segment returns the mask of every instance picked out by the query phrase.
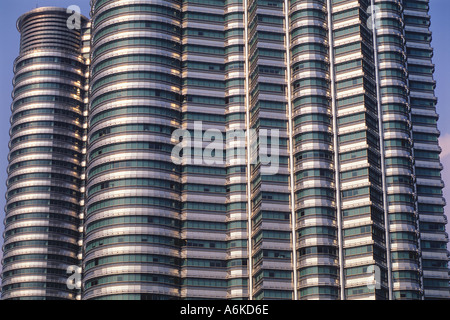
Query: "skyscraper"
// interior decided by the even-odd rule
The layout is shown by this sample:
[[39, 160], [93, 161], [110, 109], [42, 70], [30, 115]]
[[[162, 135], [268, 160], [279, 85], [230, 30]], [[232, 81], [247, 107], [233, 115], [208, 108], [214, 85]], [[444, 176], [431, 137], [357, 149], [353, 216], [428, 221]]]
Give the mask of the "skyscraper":
[[[91, 21], [81, 17], [80, 29], [69, 28], [66, 9], [44, 8], [34, 10], [18, 19], [22, 50], [15, 64], [2, 293], [4, 299], [225, 299], [449, 299], [448, 256], [438, 139], [428, 0], [187, 0], [91, 1]], [[82, 266], [82, 290], [67, 289], [68, 266]], [[183, 144], [180, 163], [174, 160], [174, 149]]]
[[[67, 267], [82, 263], [78, 256], [81, 252], [80, 216], [82, 208], [82, 187], [84, 135], [85, 107], [84, 100], [85, 90], [85, 60], [82, 55], [82, 30], [68, 30], [66, 9], [52, 8], [38, 8], [18, 18], [17, 27], [21, 35], [20, 54], [14, 64], [14, 90], [12, 94], [9, 165], [8, 170], [6, 214], [3, 252], [2, 299], [75, 299], [76, 293], [66, 288]], [[87, 19], [83, 19], [83, 24], [87, 24]]]

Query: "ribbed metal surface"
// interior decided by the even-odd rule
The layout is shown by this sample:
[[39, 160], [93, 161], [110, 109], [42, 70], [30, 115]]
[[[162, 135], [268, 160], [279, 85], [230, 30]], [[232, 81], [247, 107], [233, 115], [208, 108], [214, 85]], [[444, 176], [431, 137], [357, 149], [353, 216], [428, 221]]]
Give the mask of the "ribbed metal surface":
[[[31, 11], [21, 16], [17, 22], [17, 27], [21, 34], [20, 51], [23, 52], [31, 50], [42, 49], [46, 48], [51, 49], [66, 50], [72, 52], [78, 52], [81, 48], [81, 35], [80, 30], [69, 30], [67, 26], [67, 21], [71, 15], [67, 13], [65, 9], [61, 8], [42, 7]], [[83, 17], [83, 24], [87, 20]]]
[[[192, 140], [199, 146], [192, 154], [193, 160], [182, 164], [182, 198], [183, 202], [181, 214], [182, 224], [181, 236], [187, 245], [181, 249], [182, 265], [181, 274], [182, 280], [181, 299], [225, 299], [227, 295], [227, 284], [232, 281], [239, 285], [240, 279], [227, 281], [226, 258], [226, 215], [227, 211], [226, 198], [226, 170], [223, 160], [213, 163], [208, 161], [209, 153], [207, 149], [208, 144], [201, 131], [212, 129], [224, 132], [226, 124], [225, 107], [226, 109], [224, 64], [225, 60], [225, 44], [231, 45], [229, 52], [236, 51], [237, 44], [224, 42], [224, 1], [201, 2], [185, 0], [183, 4], [182, 24], [183, 28], [183, 46], [182, 50], [183, 74], [182, 128], [190, 131]], [[194, 132], [197, 124], [197, 133]], [[202, 128], [198, 129], [200, 123]]]
[[38, 8], [24, 15], [18, 21], [18, 28], [21, 33], [21, 52], [14, 65], [14, 86], [10, 135], [6, 214], [5, 220], [2, 293], [2, 299], [74, 299], [77, 292], [67, 289], [67, 266], [79, 264], [78, 255], [80, 248], [78, 242], [81, 237], [79, 221], [82, 148], [84, 61], [80, 54], [81, 38], [80, 30], [70, 31], [65, 23], [69, 16], [63, 8]]

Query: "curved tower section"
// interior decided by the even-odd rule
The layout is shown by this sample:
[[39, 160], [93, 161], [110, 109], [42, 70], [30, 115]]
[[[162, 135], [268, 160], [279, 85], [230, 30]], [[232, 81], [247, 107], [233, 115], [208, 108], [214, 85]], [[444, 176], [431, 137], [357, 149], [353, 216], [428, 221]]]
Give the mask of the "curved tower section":
[[[245, 144], [246, 116], [245, 99], [246, 95], [245, 86], [246, 75], [245, 70], [245, 51], [226, 49], [225, 66], [225, 72], [226, 122], [228, 131], [240, 136], [244, 136], [244, 141], [239, 142], [231, 138], [227, 142], [227, 147], [234, 150], [227, 155], [227, 178], [226, 182], [227, 196], [227, 218], [228, 222], [227, 229], [227, 260], [228, 286], [227, 299], [245, 299], [249, 296], [248, 249], [248, 231], [247, 196], [246, 192], [247, 186], [247, 176], [245, 158]], [[244, 34], [245, 30], [244, 13], [245, 9], [243, 3], [229, 0], [225, 2], [225, 19], [224, 23], [225, 33], [225, 46], [230, 49], [237, 45], [245, 45]]]
[[378, 60], [374, 60], [378, 65], [381, 109], [382, 113], [386, 175], [390, 242], [392, 263], [393, 299], [421, 299], [421, 294], [419, 252], [417, 225], [415, 210], [413, 163], [411, 125], [409, 116], [410, 110], [408, 104], [408, 88], [406, 68], [406, 53], [404, 49], [405, 40], [403, 34], [402, 6], [399, 1], [391, 2], [375, 1], [378, 10], [377, 33]]
[[[183, 74], [182, 128], [189, 131], [193, 142], [193, 159], [186, 159], [182, 168], [182, 207], [181, 216], [182, 224], [181, 237], [186, 243], [181, 252], [182, 262], [181, 274], [182, 278], [181, 299], [223, 299], [227, 298], [226, 242], [227, 214], [226, 193], [226, 171], [222, 149], [211, 150], [209, 141], [221, 141], [225, 127], [225, 86], [224, 61], [226, 50], [224, 46], [224, 1], [196, 1], [184, 0], [182, 14], [183, 35], [182, 48]], [[237, 51], [236, 45], [229, 50]]]
[[248, 49], [247, 66], [248, 77], [247, 86], [248, 91], [247, 108], [248, 133], [248, 194], [249, 199], [248, 212], [251, 224], [251, 232], [249, 232], [249, 257], [252, 287], [249, 293], [251, 299], [258, 300], [285, 299], [295, 299], [293, 270], [292, 265], [294, 258], [292, 245], [294, 241], [291, 228], [292, 210], [289, 185], [290, 174], [289, 169], [289, 151], [290, 147], [288, 130], [289, 124], [287, 113], [289, 101], [289, 87], [286, 82], [288, 62], [287, 57], [286, 24], [287, 26], [283, 1], [247, 1], [248, 7], [246, 8]]
[[[5, 227], [2, 284], [2, 299], [33, 300], [75, 299], [77, 291], [69, 290], [66, 284], [68, 267], [79, 264], [80, 241], [81, 237], [79, 216], [82, 203], [80, 189], [82, 179], [84, 95], [85, 75], [85, 60], [81, 54], [82, 42], [82, 31], [68, 28], [67, 21], [70, 16], [64, 8], [43, 7], [31, 11], [18, 18], [17, 27], [21, 34], [20, 53], [14, 64], [14, 85], [10, 134]], [[81, 16], [81, 21], [84, 26], [88, 20]]]
[[291, 84], [293, 88], [292, 97], [293, 136], [295, 143], [294, 153], [295, 161], [296, 224], [298, 257], [296, 269], [299, 280], [298, 285], [299, 299], [337, 299], [339, 267], [338, 263], [336, 205], [334, 172], [335, 168], [333, 146], [333, 123], [330, 86], [330, 71], [328, 55], [328, 15], [325, 1], [309, 0], [311, 1], [292, 1], [290, 11], [290, 31], [292, 56], [291, 65], [292, 75]]
[[[432, 34], [430, 30], [431, 20], [429, 13], [430, 5], [437, 4], [427, 0], [421, 1], [403, 0], [403, 9], [404, 35], [406, 42], [406, 47], [409, 91], [410, 117], [412, 130], [414, 162], [414, 180], [416, 187], [416, 210], [418, 221], [416, 226], [420, 236], [418, 242], [420, 249], [421, 274], [424, 299], [449, 299], [449, 287], [448, 263], [449, 257], [447, 249], [449, 238], [445, 226], [448, 222], [444, 212], [445, 200], [442, 192], [444, 185], [441, 174], [442, 166], [440, 159], [441, 148], [438, 143], [440, 134], [437, 125], [439, 116], [436, 112], [437, 98], [435, 94], [436, 82], [433, 77], [435, 66], [432, 59], [433, 55], [433, 49], [431, 45]], [[400, 292], [400, 298], [410, 298], [410, 292]]]
[[84, 299], [124, 299], [137, 300], [172, 299], [179, 296], [180, 268], [180, 168], [171, 161], [171, 153], [175, 142], [171, 138], [172, 132], [180, 126], [180, 23], [180, 1], [92, 1], [92, 51], [89, 130], [88, 141], [85, 230], [84, 265]]

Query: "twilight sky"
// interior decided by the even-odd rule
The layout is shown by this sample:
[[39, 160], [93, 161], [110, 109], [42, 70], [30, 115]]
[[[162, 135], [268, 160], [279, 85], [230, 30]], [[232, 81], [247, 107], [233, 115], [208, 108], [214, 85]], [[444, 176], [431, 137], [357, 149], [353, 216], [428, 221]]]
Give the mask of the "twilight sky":
[[[22, 14], [37, 7], [50, 6], [67, 7], [71, 5], [77, 5], [81, 8], [84, 15], [89, 16], [89, 0], [16, 0], [12, 1], [2, 0], [0, 4], [0, 25], [2, 44], [0, 51], [0, 99], [3, 111], [0, 115], [0, 221], [4, 219], [4, 212], [7, 172], [6, 174], [9, 136], [9, 124], [13, 71], [13, 63], [19, 52], [19, 34], [16, 28], [16, 20]], [[430, 0], [432, 22], [431, 29], [433, 33], [433, 40], [432, 45], [435, 49], [433, 61], [436, 65], [435, 79], [437, 83], [436, 95], [440, 99], [436, 111], [441, 115], [437, 126], [441, 132], [440, 143], [442, 149], [441, 160], [444, 166], [443, 178], [447, 185], [450, 185], [450, 64], [449, 60], [450, 54], [450, 27], [449, 20], [450, 0]], [[444, 189], [444, 195], [450, 203], [450, 186]], [[447, 206], [446, 214], [450, 217], [450, 206]], [[0, 222], [0, 235], [3, 232], [3, 223]], [[2, 237], [0, 237], [0, 244], [4, 243]], [[450, 225], [446, 229], [450, 232]]]

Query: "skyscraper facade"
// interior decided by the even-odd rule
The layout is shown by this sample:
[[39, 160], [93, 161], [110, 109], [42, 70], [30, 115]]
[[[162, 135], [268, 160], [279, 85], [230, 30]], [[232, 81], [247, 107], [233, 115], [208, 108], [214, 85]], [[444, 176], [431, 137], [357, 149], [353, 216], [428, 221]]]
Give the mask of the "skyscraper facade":
[[[83, 56], [83, 30], [68, 30], [66, 9], [52, 8], [40, 8], [25, 14], [18, 19], [17, 28], [21, 34], [20, 53], [14, 64], [14, 90], [12, 94], [9, 164], [8, 169], [6, 213], [3, 252], [2, 299], [75, 299], [77, 293], [68, 289], [66, 283], [68, 266], [80, 264], [81, 245], [82, 236], [80, 215], [82, 211], [83, 159], [86, 107], [84, 99], [86, 94], [86, 62]], [[81, 22], [87, 25], [87, 18]]]
[[[43, 8], [31, 11], [18, 20], [22, 49], [15, 63], [2, 282], [2, 299], [245, 299], [324, 299], [339, 300], [374, 299], [449, 299], [448, 254], [438, 139], [435, 87], [428, 0], [119, 0], [91, 0], [91, 21], [81, 17], [79, 28], [69, 28], [70, 15], [65, 9]], [[81, 290], [67, 288], [67, 267], [81, 267]], [[182, 144], [179, 161], [173, 153]]]

